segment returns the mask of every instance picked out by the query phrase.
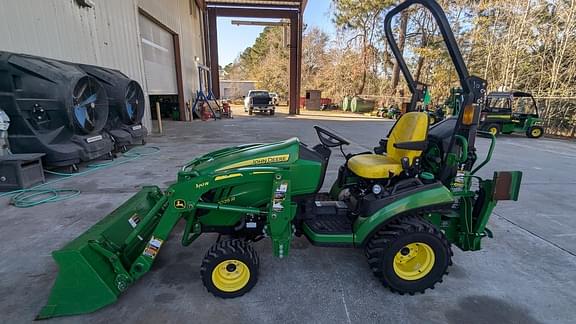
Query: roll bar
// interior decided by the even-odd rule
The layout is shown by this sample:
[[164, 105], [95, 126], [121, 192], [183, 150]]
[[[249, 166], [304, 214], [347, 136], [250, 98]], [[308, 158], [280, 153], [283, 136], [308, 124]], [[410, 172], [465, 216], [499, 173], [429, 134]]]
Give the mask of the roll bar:
[[[470, 76], [455, 38], [445, 14], [440, 5], [435, 0], [409, 0], [400, 4], [389, 11], [385, 17], [384, 23], [386, 37], [393, 53], [404, 76], [412, 95], [418, 98], [422, 97], [421, 91], [425, 91], [425, 85], [415, 81], [409, 70], [401, 52], [396, 42], [392, 29], [392, 19], [399, 13], [414, 5], [419, 4], [428, 9], [436, 21], [458, 75], [462, 89], [464, 94], [472, 94], [472, 98], [468, 104], [482, 100], [485, 92], [485, 81], [479, 78]], [[410, 111], [415, 110], [415, 101], [411, 107]]]
[[[393, 8], [386, 14], [384, 22], [385, 32], [386, 38], [407, 83], [412, 96], [408, 111], [415, 111], [417, 102], [422, 99], [427, 86], [419, 82], [415, 81], [396, 42], [392, 29], [392, 20], [398, 14], [412, 6], [418, 4], [429, 10], [436, 22], [447, 48], [448, 52], [459, 78], [463, 98], [457, 119], [453, 134], [450, 141], [448, 152], [452, 152], [454, 148], [456, 135], [463, 136], [468, 140], [468, 149], [473, 154], [475, 150], [475, 141], [477, 125], [463, 125], [464, 107], [475, 104], [482, 105], [486, 91], [486, 81], [478, 77], [470, 76], [467, 68], [447, 18], [441, 6], [434, 0], [408, 0]], [[475, 121], [480, 113], [478, 107], [475, 107]], [[444, 170], [448, 173], [448, 165]], [[444, 162], [446, 162], [447, 156], [444, 156]], [[472, 163], [466, 167], [471, 168]]]

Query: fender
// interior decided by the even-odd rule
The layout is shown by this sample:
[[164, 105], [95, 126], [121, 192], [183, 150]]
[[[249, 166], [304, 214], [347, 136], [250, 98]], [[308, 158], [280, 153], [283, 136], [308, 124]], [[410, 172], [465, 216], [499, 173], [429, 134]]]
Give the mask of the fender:
[[412, 211], [426, 209], [426, 210], [437, 207], [444, 207], [453, 204], [455, 198], [450, 191], [444, 186], [438, 186], [425, 190], [416, 192], [407, 196], [401, 198], [392, 202], [368, 217], [359, 217], [354, 224], [354, 244], [357, 246], [363, 246], [366, 241], [377, 231], [384, 225], [391, 220]]

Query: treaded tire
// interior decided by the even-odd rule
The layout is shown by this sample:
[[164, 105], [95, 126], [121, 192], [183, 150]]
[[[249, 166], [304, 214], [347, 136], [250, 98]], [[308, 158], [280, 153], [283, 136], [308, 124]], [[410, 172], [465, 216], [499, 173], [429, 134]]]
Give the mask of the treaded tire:
[[248, 113], [249, 115], [253, 115], [253, 109], [251, 108], [249, 108]]
[[501, 134], [501, 126], [493, 123], [488, 125], [483, 129], [486, 131], [492, 133], [491, 129], [495, 129], [496, 130], [494, 136], [496, 136], [496, 137]]
[[[414, 215], [407, 215], [395, 220], [374, 234], [366, 246], [365, 251], [370, 266], [375, 276], [388, 288], [393, 292], [401, 294], [408, 293], [412, 295], [417, 292], [424, 293], [426, 289], [434, 289], [435, 284], [442, 281], [443, 276], [447, 273], [447, 269], [452, 263], [451, 258], [453, 254], [449, 243], [442, 232], [433, 225], [420, 216]], [[421, 242], [428, 245], [434, 253], [434, 259], [433, 266], [425, 276], [416, 280], [405, 280], [398, 276], [394, 269], [394, 258], [407, 244]]]
[[275, 115], [275, 111], [273, 108], [271, 111], [270, 109], [269, 115], [271, 116]]
[[[544, 133], [544, 129], [540, 126], [531, 126], [526, 132], [526, 136], [529, 138], [541, 138]], [[539, 132], [532, 132], [536, 130], [539, 130]]]
[[[202, 262], [200, 273], [203, 283], [207, 290], [217, 297], [226, 298], [235, 298], [243, 295], [252, 289], [257, 282], [259, 271], [259, 258], [256, 252], [251, 245], [244, 241], [236, 239], [231, 239], [218, 242], [211, 247], [207, 252]], [[249, 270], [249, 277], [248, 281], [241, 289], [229, 292], [219, 289], [212, 280], [212, 275], [214, 270], [218, 265], [228, 260], [238, 260], [245, 264]]]

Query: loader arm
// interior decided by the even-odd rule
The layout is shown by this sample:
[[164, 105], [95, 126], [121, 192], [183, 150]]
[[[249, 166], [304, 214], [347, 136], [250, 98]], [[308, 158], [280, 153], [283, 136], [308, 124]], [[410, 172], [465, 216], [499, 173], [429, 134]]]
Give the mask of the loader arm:
[[[40, 312], [37, 319], [86, 313], [94, 311], [115, 302], [120, 294], [150, 270], [159, 252], [180, 219], [186, 219], [186, 226], [182, 240], [182, 245], [188, 245], [201, 234], [203, 220], [195, 211], [202, 210], [210, 211], [219, 210], [233, 213], [265, 215], [268, 220], [266, 234], [271, 237], [275, 255], [281, 257], [286, 256], [289, 250], [292, 233], [291, 222], [297, 209], [291, 202], [290, 182], [287, 169], [278, 167], [247, 167], [238, 169], [199, 175], [193, 170], [181, 173], [180, 180], [163, 192], [157, 187], [145, 187], [130, 199], [79, 237], [61, 249], [52, 253], [60, 270], [47, 304]], [[202, 201], [202, 196], [213, 189], [221, 187], [232, 187], [249, 182], [260, 185], [267, 184], [271, 194], [266, 202], [267, 207], [262, 208]]]

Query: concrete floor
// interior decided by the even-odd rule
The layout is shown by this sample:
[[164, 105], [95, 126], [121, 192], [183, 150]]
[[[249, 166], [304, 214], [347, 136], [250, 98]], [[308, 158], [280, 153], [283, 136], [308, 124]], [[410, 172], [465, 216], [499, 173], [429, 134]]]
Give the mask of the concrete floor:
[[[255, 245], [262, 262], [259, 282], [251, 292], [241, 298], [229, 300], [215, 298], [205, 290], [198, 275], [202, 256], [216, 238], [212, 235], [203, 236], [187, 248], [180, 246], [179, 237], [183, 228], [180, 224], [162, 250], [152, 271], [130, 288], [117, 303], [92, 314], [49, 320], [55, 323], [216, 323], [233, 321], [239, 323], [383, 323], [573, 323], [576, 317], [576, 202], [576, 142], [547, 139], [532, 140], [522, 137], [500, 137], [492, 162], [482, 172], [489, 177], [494, 170], [523, 170], [525, 175], [519, 202], [499, 203], [489, 224], [496, 238], [485, 240], [483, 251], [466, 253], [455, 250], [454, 263], [443, 283], [423, 295], [401, 296], [389, 292], [372, 276], [361, 250], [313, 247], [303, 238], [295, 240], [290, 257], [280, 260], [272, 257], [270, 242], [265, 240]], [[180, 165], [198, 155], [226, 146], [250, 142], [267, 142], [297, 136], [305, 143], [318, 143], [312, 126], [317, 124], [334, 129], [355, 143], [345, 150], [352, 152], [368, 150], [386, 135], [393, 122], [376, 119], [344, 118], [337, 115], [327, 118], [314, 115], [291, 117], [282, 114], [272, 117], [261, 115], [249, 117], [239, 112], [234, 120], [185, 123], [167, 123], [165, 136], [148, 138], [149, 145], [159, 147], [162, 152], [133, 162], [61, 182], [58, 187], [81, 189], [82, 195], [72, 200], [25, 209], [16, 209], [4, 198], [0, 199], [0, 237], [4, 243], [0, 251], [0, 323], [29, 323], [45, 303], [58, 270], [49, 253], [79, 235], [115, 208], [145, 184], [169, 185], [174, 180]], [[335, 150], [325, 186], [335, 179], [335, 170], [343, 160]], [[489, 141], [478, 139], [479, 152], [485, 152]]]

